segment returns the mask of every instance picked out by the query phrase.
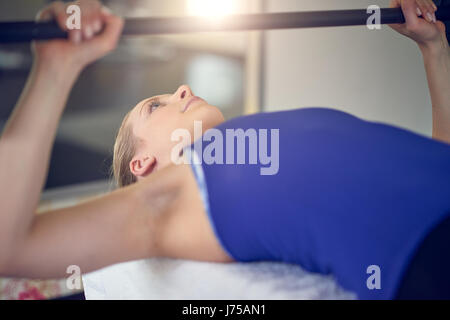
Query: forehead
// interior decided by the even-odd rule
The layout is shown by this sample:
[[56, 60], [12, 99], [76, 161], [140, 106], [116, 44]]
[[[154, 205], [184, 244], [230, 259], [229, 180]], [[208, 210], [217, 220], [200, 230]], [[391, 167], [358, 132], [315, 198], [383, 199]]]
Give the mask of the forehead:
[[136, 112], [140, 113], [140, 112], [145, 104], [152, 101], [153, 100], [157, 99], [162, 96], [152, 96], [154, 97], [147, 98], [141, 101], [134, 107], [132, 112], [134, 113]]
[[153, 100], [157, 99], [161, 96], [152, 96], [154, 97], [147, 98], [141, 101], [133, 108], [131, 112], [130, 117], [131, 118], [137, 119], [139, 116], [142, 110], [142, 109], [145, 105]]

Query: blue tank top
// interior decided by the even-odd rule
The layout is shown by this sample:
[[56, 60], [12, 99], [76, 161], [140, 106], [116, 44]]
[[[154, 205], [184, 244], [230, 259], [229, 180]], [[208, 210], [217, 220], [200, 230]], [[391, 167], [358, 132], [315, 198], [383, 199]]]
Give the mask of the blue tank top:
[[[297, 264], [309, 271], [332, 275], [342, 287], [356, 293], [360, 299], [393, 299], [403, 275], [418, 246], [430, 231], [450, 214], [450, 146], [392, 126], [365, 121], [343, 112], [321, 108], [308, 108], [291, 111], [264, 113], [236, 118], [217, 127], [225, 138], [227, 129], [279, 129], [279, 168], [275, 175], [261, 175], [261, 167], [267, 166], [266, 162], [251, 163], [247, 155], [245, 164], [194, 164], [193, 168], [203, 194], [204, 201], [214, 232], [225, 251], [237, 261], [279, 261]], [[201, 158], [208, 147], [208, 142], [197, 140], [192, 147], [197, 150], [196, 156]], [[378, 281], [381, 287], [377, 288], [367, 284]], [[238, 152], [236, 143], [233, 151], [235, 160]], [[379, 267], [376, 280], [373, 266]], [[244, 150], [250, 151], [251, 145], [247, 143]], [[227, 150], [223, 150], [225, 159]]]

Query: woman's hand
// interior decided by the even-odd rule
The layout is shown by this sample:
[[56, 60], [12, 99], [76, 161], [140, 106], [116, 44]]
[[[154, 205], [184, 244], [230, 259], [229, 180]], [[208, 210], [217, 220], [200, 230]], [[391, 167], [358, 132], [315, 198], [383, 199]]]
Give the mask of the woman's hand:
[[[123, 20], [119, 17], [112, 14], [96, 0], [82, 0], [69, 3], [64, 3], [60, 1], [54, 2], [39, 13], [37, 19], [41, 21], [55, 20], [60, 28], [68, 32], [69, 36], [68, 40], [62, 39], [47, 41], [42, 41], [33, 43], [33, 47], [36, 61], [45, 65], [49, 65], [59, 67], [69, 67], [69, 70], [80, 71], [87, 65], [111, 52], [116, 48], [123, 26]], [[78, 5], [81, 10], [81, 30], [68, 30], [67, 23], [69, 16], [66, 12], [67, 7], [71, 5]]]
[[402, 24], [396, 24], [390, 25], [393, 29], [417, 42], [422, 52], [432, 103], [433, 133], [433, 138], [450, 143], [450, 50], [445, 31], [445, 25], [440, 21], [436, 21], [435, 13], [437, 9], [432, 0], [391, 0], [391, 7], [401, 7], [407, 23]]
[[389, 25], [396, 31], [416, 41], [421, 48], [440, 48], [443, 44], [447, 45], [446, 40], [445, 27], [444, 23], [436, 20], [435, 12], [437, 11], [437, 7], [432, 0], [391, 0], [390, 6], [396, 8], [401, 6], [406, 20], [406, 24], [397, 24]]

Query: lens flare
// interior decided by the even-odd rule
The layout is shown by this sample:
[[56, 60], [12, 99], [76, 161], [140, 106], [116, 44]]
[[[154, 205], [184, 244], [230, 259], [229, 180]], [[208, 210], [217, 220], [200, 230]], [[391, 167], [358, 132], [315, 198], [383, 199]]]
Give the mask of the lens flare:
[[189, 15], [209, 17], [210, 16], [221, 16], [230, 14], [235, 13], [237, 5], [237, 0], [187, 0], [187, 11]]

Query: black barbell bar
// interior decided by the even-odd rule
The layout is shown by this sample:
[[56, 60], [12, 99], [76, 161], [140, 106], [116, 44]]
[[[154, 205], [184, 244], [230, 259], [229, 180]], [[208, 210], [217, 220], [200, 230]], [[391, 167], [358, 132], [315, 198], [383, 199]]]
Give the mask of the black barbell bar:
[[[171, 17], [126, 18], [122, 35], [127, 36], [169, 34], [202, 32], [216, 32], [262, 30], [327, 27], [348, 26], [366, 25], [368, 18], [374, 13], [368, 13], [366, 9], [355, 9], [351, 10], [342, 10], [295, 12], [251, 14], [230, 15], [212, 18], [191, 16]], [[67, 33], [61, 30], [55, 22], [45, 22], [24, 21], [20, 22], [0, 22], [0, 43], [25, 42], [35, 40], [44, 40], [60, 38], [67, 38]], [[381, 15], [381, 24], [405, 23], [405, 19], [402, 10], [398, 8], [383, 8], [379, 11]], [[446, 22], [450, 21], [450, 5], [440, 6], [436, 14], [438, 20]]]

